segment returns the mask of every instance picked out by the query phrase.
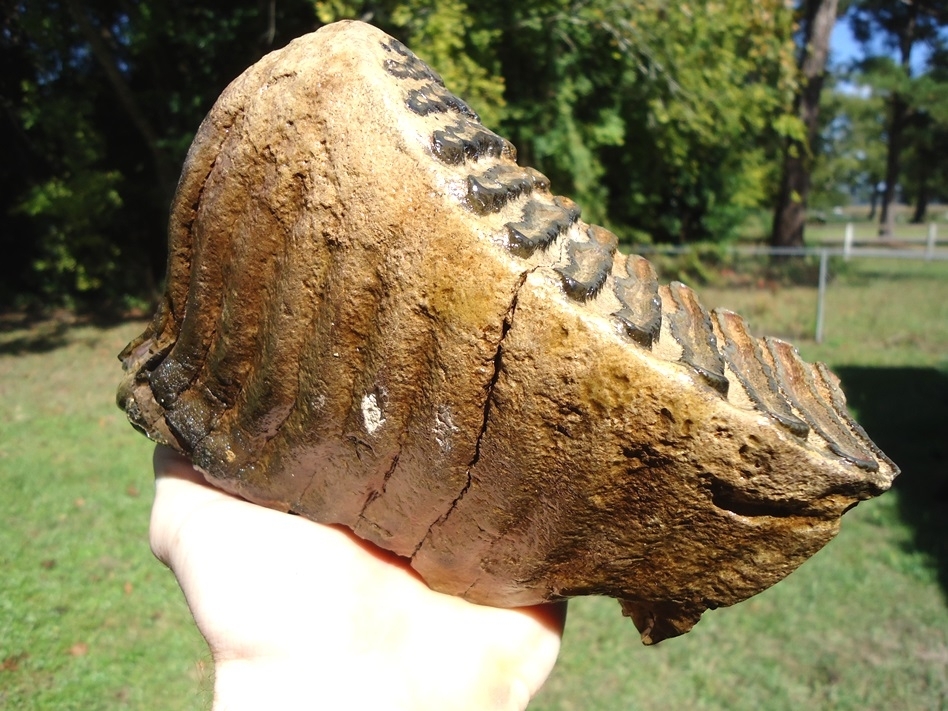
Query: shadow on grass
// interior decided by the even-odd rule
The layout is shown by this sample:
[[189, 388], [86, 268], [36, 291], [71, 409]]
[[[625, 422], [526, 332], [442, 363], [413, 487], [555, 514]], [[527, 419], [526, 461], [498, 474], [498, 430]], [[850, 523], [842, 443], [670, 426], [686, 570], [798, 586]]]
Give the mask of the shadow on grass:
[[936, 567], [943, 592], [948, 603], [948, 374], [933, 368], [885, 368], [841, 367], [834, 370], [841, 379], [850, 405], [856, 413], [859, 421], [878, 445], [903, 471], [894, 484], [900, 495], [900, 513], [904, 521], [914, 528], [914, 546], [928, 555]]
[[74, 312], [63, 310], [44, 312], [14, 312], [0, 313], [0, 355], [18, 355], [32, 353], [45, 353], [70, 344], [72, 329], [82, 326], [94, 326], [98, 328], [108, 328], [116, 326], [132, 318], [142, 318], [142, 314], [103, 309], [96, 312]]

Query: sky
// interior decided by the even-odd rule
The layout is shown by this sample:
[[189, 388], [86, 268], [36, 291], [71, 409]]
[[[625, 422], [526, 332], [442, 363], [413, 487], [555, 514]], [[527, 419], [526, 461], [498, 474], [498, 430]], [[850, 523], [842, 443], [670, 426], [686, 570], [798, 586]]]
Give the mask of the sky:
[[[854, 59], [860, 59], [864, 57], [861, 45], [854, 37], [851, 31], [849, 23], [846, 19], [841, 19], [836, 22], [830, 40], [830, 65], [836, 67], [846, 64]], [[928, 53], [928, 48], [922, 44], [913, 48], [912, 57], [912, 65], [913, 73], [917, 74], [923, 70]], [[885, 51], [881, 40], [874, 40], [872, 45], [874, 50], [878, 52]]]
[[848, 23], [843, 18], [835, 24], [830, 40], [830, 61], [836, 65], [843, 64], [848, 62], [855, 58], [861, 58], [863, 55], [860, 45], [855, 39], [851, 31]]

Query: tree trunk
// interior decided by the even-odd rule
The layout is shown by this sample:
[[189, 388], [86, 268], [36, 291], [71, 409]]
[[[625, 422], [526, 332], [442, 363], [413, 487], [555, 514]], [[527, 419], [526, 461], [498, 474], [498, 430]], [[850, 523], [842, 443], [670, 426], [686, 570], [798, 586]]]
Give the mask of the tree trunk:
[[830, 36], [837, 17], [838, 0], [805, 0], [805, 16], [804, 43], [800, 56], [800, 67], [802, 78], [802, 88], [795, 100], [795, 109], [806, 130], [806, 141], [788, 140], [784, 158], [783, 174], [774, 217], [771, 245], [780, 247], [803, 246], [807, 206], [814, 149], [819, 131], [819, 101], [824, 81]]
[[[910, 111], [909, 105], [899, 93], [894, 92], [891, 99], [891, 111], [888, 135], [885, 187], [881, 203], [879, 233], [879, 237], [892, 237], [894, 232], [894, 213], [892, 206], [899, 177], [903, 134], [908, 122]], [[911, 53], [916, 36], [918, 3], [907, 3], [909, 15], [899, 34], [899, 43], [901, 66], [907, 77], [911, 75]]]
[[893, 94], [891, 102], [891, 113], [888, 131], [888, 139], [885, 183], [881, 201], [879, 232], [879, 237], [892, 237], [894, 233], [894, 211], [892, 207], [900, 171], [900, 157], [902, 145], [902, 138], [907, 121], [909, 108], [905, 102], [898, 94]]
[[777, 247], [785, 247], [802, 246], [806, 219], [806, 198], [809, 188], [809, 172], [800, 153], [805, 148], [798, 142], [791, 142], [785, 153], [782, 180], [774, 219], [771, 245]]
[[929, 196], [928, 172], [925, 161], [921, 160], [919, 170], [919, 178], [914, 213], [911, 220], [911, 224], [922, 224], [925, 220]]
[[78, 0], [66, 0], [66, 4], [82, 35], [89, 44], [90, 50], [103, 71], [116, 94], [122, 107], [141, 136], [152, 156], [159, 186], [166, 203], [170, 204], [177, 180], [175, 173], [159, 144], [159, 138], [150, 121], [139, 107], [130, 88], [118, 68], [111, 53], [97, 30], [92, 24]]

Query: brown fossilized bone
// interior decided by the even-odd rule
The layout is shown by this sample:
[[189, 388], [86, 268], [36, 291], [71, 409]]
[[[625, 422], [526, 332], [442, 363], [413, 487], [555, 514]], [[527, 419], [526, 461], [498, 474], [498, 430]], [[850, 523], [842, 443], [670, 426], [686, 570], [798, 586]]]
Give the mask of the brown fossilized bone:
[[848, 416], [836, 378], [821, 365], [808, 365], [783, 341], [752, 338], [739, 315], [705, 311], [689, 288], [677, 283], [661, 287], [645, 259], [619, 254], [613, 234], [581, 221], [575, 203], [552, 195], [545, 176], [516, 164], [514, 146], [479, 125], [476, 115], [403, 45], [363, 23], [338, 23], [298, 40], [258, 62], [228, 87], [203, 123], [188, 155], [171, 214], [169, 277], [166, 295], [151, 326], [120, 355], [127, 373], [118, 398], [135, 427], [187, 454], [212, 482], [251, 500], [325, 522], [344, 524], [369, 541], [407, 557], [432, 588], [495, 606], [519, 606], [589, 593], [617, 597], [648, 643], [686, 632], [706, 609], [741, 601], [783, 578], [836, 534], [844, 510], [887, 489], [898, 471]]

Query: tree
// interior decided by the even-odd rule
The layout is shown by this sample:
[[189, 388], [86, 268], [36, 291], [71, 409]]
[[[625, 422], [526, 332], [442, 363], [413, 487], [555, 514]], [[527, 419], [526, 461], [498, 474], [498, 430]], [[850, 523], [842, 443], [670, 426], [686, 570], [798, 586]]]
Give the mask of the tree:
[[778, 193], [771, 238], [772, 247], [803, 247], [808, 196], [810, 189], [810, 179], [820, 126], [819, 118], [820, 98], [824, 84], [830, 37], [837, 18], [838, 0], [804, 0], [802, 4], [801, 41], [799, 57], [800, 86], [794, 101], [795, 112], [801, 125], [787, 137], [780, 188]]
[[[198, 124], [226, 83], [265, 52], [316, 24], [308, 1], [235, 5], [221, 1], [204, 3], [96, 0], [62, 0], [43, 3], [14, 3], [3, 6], [0, 52], [9, 59], [17, 81], [1, 81], [6, 129], [18, 138], [17, 161], [0, 165], [0, 182], [3, 186], [2, 246], [17, 257], [0, 268], [26, 277], [14, 282], [18, 291], [27, 290], [47, 302], [95, 302], [156, 291], [164, 270], [166, 213], [178, 168]], [[11, 300], [13, 290], [0, 296]]]
[[[854, 4], [851, 13], [851, 22], [855, 36], [867, 46], [874, 35], [882, 32], [885, 48], [897, 53], [897, 61], [884, 76], [889, 93], [889, 117], [887, 129], [887, 155], [884, 191], [882, 195], [879, 236], [892, 236], [895, 215], [891, 209], [900, 176], [900, 164], [904, 143], [904, 135], [912, 119], [913, 107], [910, 98], [913, 71], [912, 50], [921, 42], [934, 42], [948, 15], [948, 5], [937, 0], [913, 0], [909, 2], [889, 2], [885, 0], [862, 0]], [[885, 57], [870, 55], [867, 65], [871, 68], [885, 67]]]
[[924, 73], [912, 82], [911, 102], [913, 107], [912, 120], [906, 131], [905, 181], [906, 191], [914, 199], [915, 207], [911, 222], [918, 224], [925, 220], [929, 202], [933, 199], [944, 200], [948, 197], [945, 187], [948, 176], [948, 50], [939, 38], [937, 47], [930, 55]]
[[905, 133], [905, 148], [902, 161], [903, 167], [901, 183], [905, 197], [915, 203], [910, 221], [913, 224], [925, 223], [929, 202], [946, 192], [941, 188], [945, 176], [944, 163], [948, 146], [948, 129], [934, 120], [931, 115], [923, 111], [916, 111]]
[[878, 197], [877, 187], [883, 178], [885, 166], [885, 142], [886, 105], [884, 96], [867, 85], [855, 85], [846, 80], [823, 91], [819, 150], [815, 156], [811, 178], [811, 194], [807, 204], [823, 210], [841, 204], [869, 202], [873, 211]]

